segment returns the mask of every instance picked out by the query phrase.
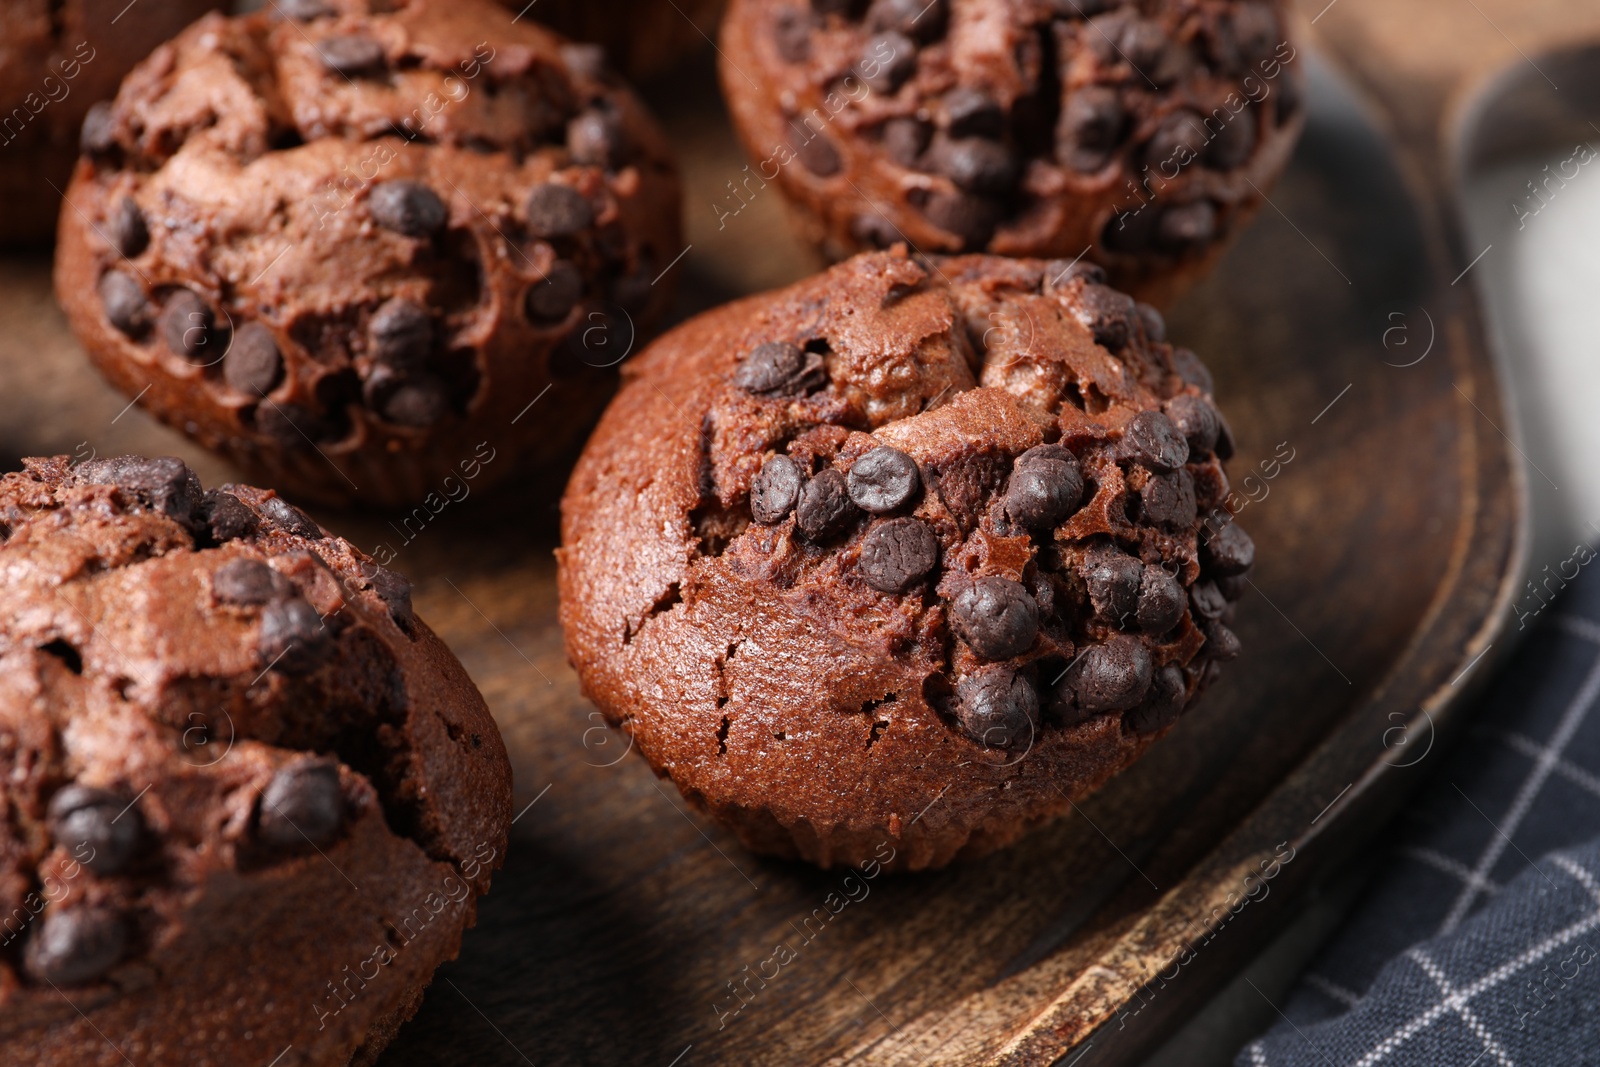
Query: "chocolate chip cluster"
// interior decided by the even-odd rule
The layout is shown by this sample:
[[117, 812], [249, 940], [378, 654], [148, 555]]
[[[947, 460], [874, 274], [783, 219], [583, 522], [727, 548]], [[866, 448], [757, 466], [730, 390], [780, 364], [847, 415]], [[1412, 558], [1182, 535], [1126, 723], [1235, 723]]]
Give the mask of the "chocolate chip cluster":
[[[1176, 276], [1194, 274], [1250, 211], [1286, 161], [1300, 121], [1300, 73], [1282, 5], [1268, 0], [1136, 3], [1113, 0], [1027, 0], [1000, 8], [981, 0], [736, 0], [724, 28], [724, 81], [745, 146], [759, 162], [762, 181], [777, 181], [807, 212], [810, 235], [835, 256], [905, 240], [922, 252], [976, 250], [1023, 256], [1087, 255], [1111, 269], [1118, 287], [1164, 295]], [[738, 74], [753, 69], [776, 72], [776, 87], [753, 92]]]

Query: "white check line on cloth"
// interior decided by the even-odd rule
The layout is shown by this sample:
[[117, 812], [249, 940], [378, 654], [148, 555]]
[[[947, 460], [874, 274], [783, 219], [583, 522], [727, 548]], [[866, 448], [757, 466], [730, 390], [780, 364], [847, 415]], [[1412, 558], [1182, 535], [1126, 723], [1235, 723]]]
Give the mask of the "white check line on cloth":
[[1480, 876], [1462, 862], [1430, 848], [1420, 847], [1405, 847], [1397, 850], [1399, 855], [1416, 859], [1440, 871], [1454, 876], [1467, 885], [1474, 885], [1486, 895], [1493, 895], [1499, 892], [1501, 888], [1496, 882]]
[[[1504, 1049], [1467, 1005], [1463, 1002], [1453, 1004], [1453, 1010], [1485, 1046], [1485, 1051], [1493, 1055], [1500, 1067], [1516, 1067]], [[1440, 968], [1419, 945], [1407, 951], [1406, 956], [1415, 962], [1437, 985], [1442, 996], [1448, 1003], [1457, 991]]]

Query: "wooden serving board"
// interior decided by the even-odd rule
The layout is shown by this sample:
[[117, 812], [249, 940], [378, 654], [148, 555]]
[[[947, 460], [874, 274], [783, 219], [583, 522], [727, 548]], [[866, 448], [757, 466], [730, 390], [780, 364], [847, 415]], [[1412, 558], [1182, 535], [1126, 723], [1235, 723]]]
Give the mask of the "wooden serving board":
[[[369, 551], [386, 544], [418, 586], [417, 607], [467, 664], [501, 725], [515, 764], [518, 815], [511, 850], [458, 961], [445, 967], [383, 1064], [495, 1065], [1116, 1064], [1136, 1062], [1245, 963], [1312, 887], [1360, 846], [1423, 776], [1417, 764], [1449, 735], [1459, 698], [1500, 651], [1526, 532], [1519, 473], [1470, 280], [1451, 285], [1478, 250], [1464, 246], [1453, 204], [1457, 144], [1444, 133], [1469, 71], [1484, 75], [1600, 20], [1591, 3], [1501, 0], [1334, 0], [1308, 37], [1373, 103], [1362, 109], [1322, 66], [1311, 90], [1312, 120], [1292, 168], [1251, 230], [1169, 317], [1171, 334], [1207, 359], [1239, 442], [1232, 480], [1254, 497], [1240, 517], [1259, 544], [1256, 590], [1241, 603], [1237, 628], [1247, 651], [1197, 709], [1131, 770], [1060, 821], [990, 859], [931, 874], [869, 877], [753, 858], [691, 810], [580, 697], [555, 622], [555, 495], [528, 486], [471, 496], [408, 526], [374, 515], [320, 516]], [[183, 455], [210, 484], [234, 475], [104, 387], [63, 327], [42, 258], [0, 262], [0, 462], [26, 454], [139, 452]], [[794, 279], [818, 265], [790, 239], [775, 186], [719, 228], [716, 208], [743, 166], [705, 63], [651, 91], [685, 163], [689, 251], [679, 263], [686, 313]]]

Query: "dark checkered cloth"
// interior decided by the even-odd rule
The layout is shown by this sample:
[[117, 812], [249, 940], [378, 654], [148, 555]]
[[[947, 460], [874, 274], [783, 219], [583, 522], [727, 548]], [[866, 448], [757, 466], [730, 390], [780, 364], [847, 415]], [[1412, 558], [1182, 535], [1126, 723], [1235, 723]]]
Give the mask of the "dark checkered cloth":
[[1240, 1053], [1236, 1067], [1558, 1067], [1600, 1064], [1600, 710], [1600, 569], [1595, 567], [1541, 612], [1514, 658], [1472, 713], [1468, 736], [1397, 828], [1395, 859], [1282, 1006], [1283, 1021]]

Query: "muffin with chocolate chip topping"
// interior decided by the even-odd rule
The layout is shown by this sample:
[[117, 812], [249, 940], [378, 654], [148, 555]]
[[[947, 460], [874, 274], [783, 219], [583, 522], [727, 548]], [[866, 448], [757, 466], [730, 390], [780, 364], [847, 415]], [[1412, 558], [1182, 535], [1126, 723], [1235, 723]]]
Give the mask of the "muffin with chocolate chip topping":
[[494, 723], [464, 669], [412, 610], [409, 585], [269, 491], [228, 484], [207, 492], [181, 461], [120, 456], [72, 466], [63, 458], [30, 460], [0, 480], [0, 953], [0, 1043], [8, 1067], [120, 1062], [119, 1050], [144, 1067], [271, 1063], [293, 1045], [293, 1063], [314, 1067], [370, 1063], [417, 1006], [436, 966], [453, 957], [504, 854], [511, 811], [509, 762]]
[[564, 500], [559, 596], [567, 650], [587, 695], [687, 797], [758, 851], [830, 865], [862, 863], [889, 841], [903, 867], [931, 868], [1006, 844], [1100, 786], [1168, 731], [1240, 645], [1229, 624], [1253, 563], [1254, 544], [1223, 507], [1233, 438], [1211, 395], [1211, 378], [1193, 353], [1167, 343], [1161, 313], [1107, 286], [1098, 266], [984, 256], [915, 258], [903, 249], [861, 255], [797, 285], [708, 312], [662, 337], [635, 362], [575, 470]]
[[[762, 181], [776, 181], [793, 202], [803, 233], [833, 257], [904, 241], [923, 253], [982, 251], [1018, 257], [1082, 257], [1105, 266], [1116, 286], [1161, 303], [1208, 267], [1256, 208], [1289, 157], [1303, 122], [1300, 105], [1303, 63], [1290, 39], [1287, 6], [1278, 0], [1015, 0], [732, 0], [722, 31], [722, 81], [736, 125]], [[762, 72], [758, 88], [744, 74]]]
[[307, 500], [401, 506], [422, 500], [484, 446], [496, 456], [481, 485], [528, 469], [558, 472], [615, 388], [615, 366], [670, 302], [671, 275], [662, 272], [680, 252], [678, 184], [669, 151], [651, 118], [592, 52], [483, 0], [280, 2], [251, 15], [207, 17], [161, 48], [131, 74], [85, 151], [61, 217], [56, 286], [72, 327], [110, 381], [157, 416], [235, 461], [259, 480]]

